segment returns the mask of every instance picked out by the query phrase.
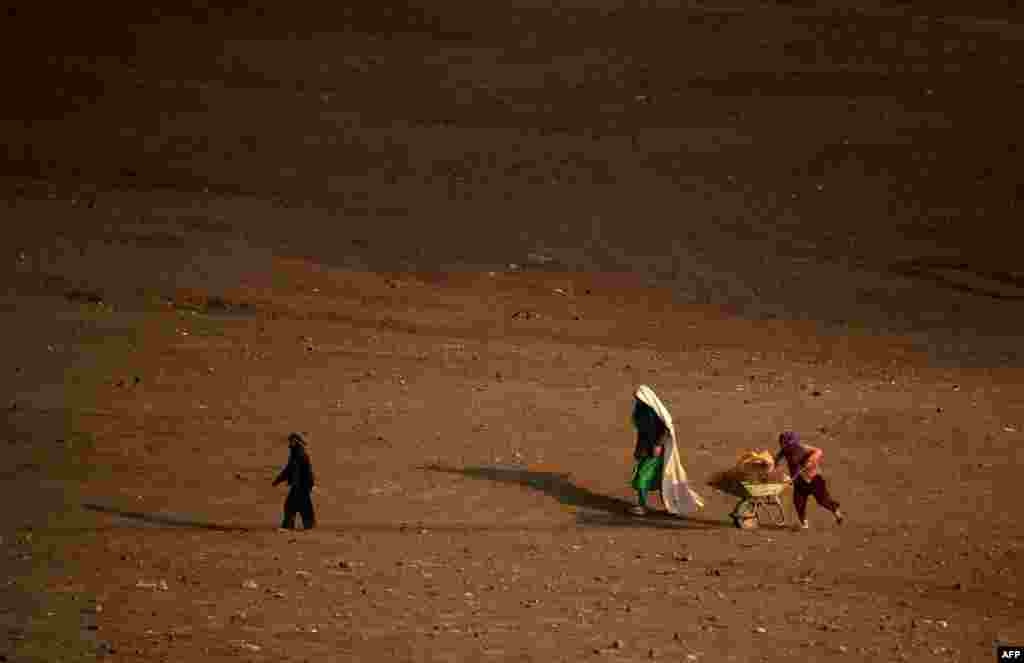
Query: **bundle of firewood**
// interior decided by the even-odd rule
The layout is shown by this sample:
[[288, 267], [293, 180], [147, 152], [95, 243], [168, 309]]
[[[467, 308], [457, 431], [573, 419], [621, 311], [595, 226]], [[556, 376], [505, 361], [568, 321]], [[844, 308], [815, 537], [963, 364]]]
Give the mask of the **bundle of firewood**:
[[781, 467], [776, 467], [771, 454], [766, 451], [744, 451], [739, 455], [739, 459], [732, 468], [714, 473], [707, 482], [709, 486], [728, 494], [743, 497], [745, 493], [741, 482], [760, 483], [775, 483], [783, 481], [785, 475]]

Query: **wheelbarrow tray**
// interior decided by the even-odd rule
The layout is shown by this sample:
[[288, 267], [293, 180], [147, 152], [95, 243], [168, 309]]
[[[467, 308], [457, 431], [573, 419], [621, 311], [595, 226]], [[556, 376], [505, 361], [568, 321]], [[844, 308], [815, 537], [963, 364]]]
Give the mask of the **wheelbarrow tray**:
[[736, 496], [741, 498], [730, 515], [737, 527], [744, 529], [750, 529], [759, 526], [763, 520], [768, 520], [778, 527], [786, 524], [785, 512], [780, 497], [788, 484], [782, 483], [764, 483], [744, 481], [740, 481]]
[[770, 497], [779, 495], [787, 488], [787, 483], [765, 483], [741, 481], [740, 483], [745, 493], [737, 496], [744, 497]]
[[715, 489], [723, 493], [739, 498], [745, 498], [778, 495], [780, 495], [788, 484], [776, 482], [763, 482], [730, 478], [728, 479], [709, 484]]

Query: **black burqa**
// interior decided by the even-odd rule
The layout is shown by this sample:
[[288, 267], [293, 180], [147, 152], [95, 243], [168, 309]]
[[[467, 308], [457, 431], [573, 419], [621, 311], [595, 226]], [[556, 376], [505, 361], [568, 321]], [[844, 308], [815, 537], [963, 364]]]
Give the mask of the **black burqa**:
[[305, 448], [304, 440], [296, 434], [289, 437], [289, 458], [287, 463], [273, 483], [274, 487], [283, 482], [289, 483], [290, 489], [284, 504], [284, 515], [282, 527], [286, 529], [294, 529], [297, 514], [301, 514], [303, 525], [306, 530], [315, 527], [315, 517], [311, 494], [315, 483], [314, 475], [310, 458]]

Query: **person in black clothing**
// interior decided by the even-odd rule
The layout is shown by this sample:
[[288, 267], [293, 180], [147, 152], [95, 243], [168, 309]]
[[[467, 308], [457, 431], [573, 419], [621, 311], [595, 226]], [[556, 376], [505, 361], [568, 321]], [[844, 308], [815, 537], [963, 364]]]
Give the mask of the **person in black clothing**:
[[304, 528], [309, 530], [315, 526], [315, 517], [311, 494], [315, 483], [311, 461], [305, 447], [306, 443], [302, 436], [297, 433], [291, 433], [288, 438], [290, 452], [288, 462], [272, 484], [274, 487], [283, 482], [289, 483], [290, 489], [284, 504], [284, 515], [282, 529], [295, 529], [296, 514], [301, 514]]

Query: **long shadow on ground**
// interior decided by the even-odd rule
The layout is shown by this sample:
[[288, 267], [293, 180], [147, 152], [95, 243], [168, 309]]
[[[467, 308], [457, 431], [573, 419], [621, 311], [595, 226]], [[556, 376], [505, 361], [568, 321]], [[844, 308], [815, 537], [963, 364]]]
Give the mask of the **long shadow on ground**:
[[462, 475], [469, 478], [521, 485], [541, 492], [568, 506], [605, 513], [599, 515], [584, 513], [578, 514], [578, 524], [590, 526], [665, 528], [694, 528], [733, 527], [730, 521], [698, 517], [680, 518], [664, 512], [652, 512], [648, 516], [640, 518], [628, 514], [628, 510], [633, 504], [622, 499], [601, 494], [575, 484], [570, 479], [570, 473], [541, 472], [513, 466], [478, 466], [461, 468], [432, 464], [419, 468], [428, 471]]
[[124, 510], [109, 506], [92, 503], [83, 503], [82, 507], [87, 510], [158, 525], [212, 530], [219, 531], [245, 531], [253, 528], [248, 527], [225, 525], [165, 514], [139, 512]]
[[[496, 466], [483, 466], [460, 468], [432, 464], [417, 469], [460, 475], [470, 478], [519, 485], [540, 491], [565, 505], [585, 510], [577, 514], [577, 525], [592, 527], [624, 527], [670, 529], [733, 527], [730, 521], [699, 517], [678, 518], [667, 513], [654, 511], [645, 517], [639, 518], [628, 514], [631, 503], [623, 499], [601, 494], [571, 482], [569, 473], [540, 472], [518, 467]], [[425, 528], [436, 531], [494, 531], [559, 530], [573, 527], [563, 522], [553, 523], [487, 523], [455, 522], [433, 523], [413, 519], [407, 523], [354, 523], [320, 524], [316, 531], [404, 531]], [[137, 512], [91, 502], [81, 504], [84, 509], [152, 525], [190, 528], [217, 531], [247, 532], [278, 529], [274, 524], [223, 524], [170, 514]]]
[[[349, 532], [412, 533], [429, 531], [458, 533], [500, 531], [558, 531], [570, 529], [574, 526], [563, 522], [502, 523], [446, 522], [430, 522], [417, 519], [412, 519], [406, 522], [348, 522], [319, 524], [312, 532]], [[118, 524], [62, 529], [65, 533], [74, 531], [89, 532], [146, 528], [151, 527], [173, 527], [225, 532], [244, 532], [278, 531], [278, 525], [269, 523], [223, 524], [170, 514], [133, 511], [95, 503], [82, 503], [84, 509], [117, 517], [136, 524]], [[294, 532], [302, 532], [301, 527]]]

